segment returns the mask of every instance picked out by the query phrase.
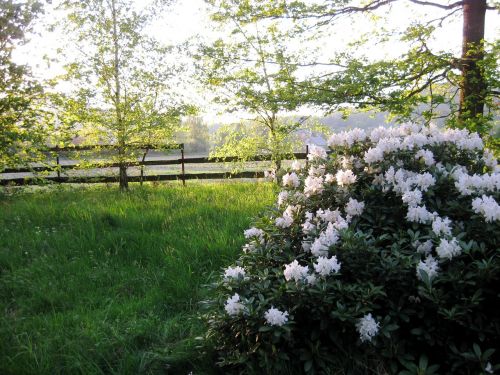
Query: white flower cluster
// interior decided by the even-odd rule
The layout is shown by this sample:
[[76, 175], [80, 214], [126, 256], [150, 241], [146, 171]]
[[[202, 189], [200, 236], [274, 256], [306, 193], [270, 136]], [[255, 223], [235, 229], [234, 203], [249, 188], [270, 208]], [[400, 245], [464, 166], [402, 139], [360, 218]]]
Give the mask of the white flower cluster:
[[288, 173], [283, 176], [282, 180], [283, 186], [288, 187], [297, 188], [300, 184], [299, 178], [295, 172], [291, 172], [293, 173]]
[[322, 176], [316, 177], [312, 176], [308, 176], [305, 180], [304, 194], [308, 197], [315, 195], [318, 195], [322, 193], [324, 189], [324, 180]]
[[283, 312], [273, 307], [271, 307], [265, 314], [264, 316], [268, 324], [274, 326], [281, 326], [285, 324], [288, 320], [288, 312], [286, 311]]
[[436, 251], [439, 257], [445, 259], [450, 259], [460, 254], [462, 250], [459, 244], [456, 239], [457, 238], [453, 238], [449, 241], [446, 239], [442, 238], [437, 248], [436, 247]]
[[291, 166], [292, 170], [296, 171], [300, 171], [302, 167], [302, 165], [300, 161], [296, 160], [293, 161]]
[[415, 155], [415, 158], [419, 160], [422, 160], [426, 166], [431, 166], [435, 164], [434, 154], [429, 150], [421, 149], [423, 150], [419, 150]]
[[292, 206], [294, 205], [288, 205], [284, 212], [282, 216], [277, 218], [275, 221], [276, 226], [283, 229], [286, 228], [290, 227], [293, 223], [294, 219], [294, 217], [300, 209], [300, 205]]
[[424, 261], [420, 261], [418, 265], [417, 266], [417, 277], [422, 280], [422, 272], [425, 272], [430, 280], [437, 276], [439, 268], [438, 261], [433, 258], [432, 255], [428, 255]]
[[261, 244], [264, 240], [264, 231], [260, 229], [253, 227], [244, 231], [244, 235], [246, 239], [258, 239]]
[[285, 265], [284, 276], [287, 281], [293, 280], [297, 282], [299, 282], [305, 279], [308, 275], [309, 270], [308, 266], [301, 266], [296, 259], [292, 263]]
[[340, 271], [341, 263], [337, 261], [337, 260], [336, 256], [332, 256], [331, 258], [321, 256], [319, 257], [318, 257], [315, 264], [314, 263], [314, 268], [317, 273], [322, 276], [327, 276], [333, 272], [337, 273]]
[[327, 152], [321, 147], [314, 145], [310, 145], [309, 148], [309, 152], [307, 156], [308, 160], [312, 161], [316, 159], [323, 160], [327, 159]]
[[225, 305], [225, 311], [226, 311], [228, 315], [233, 316], [238, 315], [242, 312], [244, 311], [244, 306], [240, 301], [240, 297], [236, 292], [232, 297], [228, 298]]
[[336, 133], [331, 136], [328, 141], [328, 145], [333, 148], [336, 147], [352, 147], [355, 142], [362, 142], [366, 140], [367, 136], [365, 130], [358, 128], [356, 128], [350, 131], [345, 131], [340, 133]]
[[352, 171], [353, 170], [339, 170], [335, 176], [338, 185], [342, 187], [350, 185], [354, 183], [355, 183], [357, 178]]
[[419, 241], [415, 241], [413, 244], [414, 248], [415, 246], [416, 251], [425, 255], [429, 254], [432, 250], [433, 248], [433, 244], [432, 240], [428, 240], [422, 243]]
[[462, 195], [481, 194], [492, 192], [496, 192], [500, 191], [500, 173], [496, 172], [489, 174], [488, 173], [480, 175], [476, 174], [472, 175], [467, 174], [462, 168], [458, 168], [451, 174], [455, 180], [455, 186]]
[[329, 248], [337, 243], [339, 239], [338, 231], [337, 230], [332, 223], [328, 223], [326, 230], [321, 232], [318, 238], [315, 239], [311, 246], [310, 250], [313, 255], [318, 257], [327, 255]]
[[475, 212], [484, 216], [486, 222], [500, 221], [500, 206], [495, 199], [489, 196], [484, 195], [480, 198], [477, 198], [472, 201], [472, 207]]
[[245, 276], [245, 269], [239, 266], [235, 266], [237, 267], [229, 267], [225, 270], [224, 275], [224, 281], [228, 281], [232, 279], [237, 279], [244, 278]]
[[360, 336], [361, 342], [370, 341], [377, 335], [380, 326], [378, 322], [377, 323], [370, 313], [359, 319], [356, 327]]
[[361, 215], [363, 211], [365, 206], [364, 202], [360, 202], [355, 199], [351, 198], [349, 198], [349, 200], [345, 207], [345, 211], [348, 215], [352, 217]]
[[[369, 137], [373, 145], [364, 153], [364, 161], [368, 164], [378, 163], [384, 161], [389, 155], [398, 151], [412, 151], [416, 148], [418, 149], [415, 156], [418, 159], [422, 159], [427, 166], [434, 165], [435, 162], [433, 152], [422, 147], [429, 146], [435, 147], [445, 143], [454, 144], [459, 150], [481, 150], [484, 146], [480, 137], [475, 133], [471, 133], [466, 130], [450, 129], [442, 130], [435, 126], [424, 127], [413, 124], [407, 124], [401, 126], [389, 128], [384, 128], [380, 127], [372, 131]], [[336, 141], [331, 143], [344, 146], [348, 143]], [[344, 140], [350, 137], [347, 135], [343, 135]], [[335, 141], [339, 138], [337, 134]]]

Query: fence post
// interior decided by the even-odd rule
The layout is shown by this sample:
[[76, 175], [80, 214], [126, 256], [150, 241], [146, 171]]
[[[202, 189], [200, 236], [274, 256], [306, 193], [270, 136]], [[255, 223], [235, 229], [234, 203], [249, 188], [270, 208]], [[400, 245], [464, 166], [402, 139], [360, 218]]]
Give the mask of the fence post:
[[141, 187], [143, 185], [144, 171], [144, 164], [146, 156], [147, 155], [149, 151], [149, 148], [150, 147], [146, 148], [141, 161], [140, 172], [140, 183]]
[[305, 166], [306, 164], [306, 170], [308, 167], [308, 159], [307, 155], [309, 154], [309, 146], [307, 143], [306, 148], [306, 162]]
[[60, 169], [61, 171], [60, 162], [60, 158], [59, 153], [58, 151], [56, 155], [57, 175], [57, 176], [59, 180], [61, 176]]
[[185, 172], [184, 155], [184, 143], [182, 143], [181, 145], [180, 143], [181, 151], [181, 161], [182, 177], [182, 181], [184, 187], [186, 185], [185, 176]]

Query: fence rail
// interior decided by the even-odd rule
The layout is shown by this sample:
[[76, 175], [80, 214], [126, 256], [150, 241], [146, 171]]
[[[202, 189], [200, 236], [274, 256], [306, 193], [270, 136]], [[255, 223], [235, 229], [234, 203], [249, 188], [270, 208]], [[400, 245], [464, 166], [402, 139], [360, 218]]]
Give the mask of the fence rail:
[[[243, 171], [235, 173], [230, 172], [186, 173], [185, 164], [224, 163], [238, 161], [238, 157], [211, 158], [207, 157], [199, 157], [185, 158], [184, 144], [167, 146], [169, 150], [181, 150], [181, 157], [173, 159], [145, 160], [145, 156], [149, 150], [166, 150], [166, 147], [155, 145], [141, 145], [134, 148], [147, 150], [141, 160], [126, 163], [127, 167], [141, 167], [139, 176], [133, 175], [128, 177], [128, 182], [159, 181], [166, 181], [181, 180], [184, 184], [186, 180], [199, 179], [255, 178], [264, 178], [264, 171]], [[56, 172], [58, 176], [39, 176], [0, 178], [0, 185], [26, 185], [39, 184], [44, 182], [63, 183], [107, 183], [118, 182], [119, 177], [102, 175], [92, 176], [67, 176], [61, 175], [61, 170], [84, 170], [81, 163], [65, 164], [60, 164], [60, 153], [65, 152], [95, 150], [111, 150], [117, 147], [113, 145], [98, 146], [53, 147], [50, 151], [56, 153], [56, 164], [49, 165], [3, 169], [0, 175], [10, 173]], [[181, 174], [166, 174], [144, 175], [144, 166], [166, 166], [169, 165], [181, 165]], [[94, 169], [117, 168], [122, 163], [112, 162], [98, 162], [87, 168]], [[270, 161], [272, 155], [256, 155], [246, 160], [250, 162]], [[306, 153], [294, 153], [293, 158], [301, 160], [306, 159], [308, 148], [306, 145]]]

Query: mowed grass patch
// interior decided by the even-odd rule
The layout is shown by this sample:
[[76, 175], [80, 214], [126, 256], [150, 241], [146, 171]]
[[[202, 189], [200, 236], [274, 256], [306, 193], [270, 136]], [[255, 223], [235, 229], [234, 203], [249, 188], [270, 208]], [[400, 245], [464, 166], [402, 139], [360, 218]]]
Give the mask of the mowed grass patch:
[[107, 188], [102, 186], [83, 189], [57, 189], [0, 199], [0, 374], [174, 374], [210, 372], [211, 365], [197, 352], [195, 337], [202, 333], [203, 327], [196, 318], [201, 300], [207, 291], [201, 286], [208, 281], [211, 273], [217, 272], [236, 258], [244, 241], [242, 232], [273, 199], [273, 185], [264, 183], [190, 183], [184, 188], [176, 184], [134, 187], [127, 193], [118, 192], [117, 187]]

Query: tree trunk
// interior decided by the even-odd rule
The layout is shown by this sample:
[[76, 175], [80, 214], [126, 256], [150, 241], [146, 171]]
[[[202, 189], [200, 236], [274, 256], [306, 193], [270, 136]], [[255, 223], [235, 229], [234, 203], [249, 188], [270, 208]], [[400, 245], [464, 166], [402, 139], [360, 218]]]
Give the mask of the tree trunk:
[[121, 92], [120, 71], [119, 48], [117, 24], [117, 13], [115, 0], [111, 0], [112, 9], [113, 35], [114, 59], [113, 63], [115, 86], [115, 94], [114, 103], [115, 107], [118, 132], [117, 136], [119, 161], [119, 180], [120, 190], [123, 191], [128, 190], [128, 184], [127, 167], [125, 159], [126, 146], [125, 133], [125, 127], [121, 105]]
[[126, 163], [120, 163], [119, 170], [119, 180], [120, 190], [124, 191], [128, 189], [128, 183], [127, 168], [125, 164]]
[[486, 0], [464, 0], [463, 5], [463, 33], [462, 56], [462, 85], [460, 95], [460, 100], [459, 115], [462, 122], [470, 119], [474, 119], [483, 114], [485, 100], [486, 84], [480, 63], [484, 57], [483, 46], [484, 33], [485, 29]]

